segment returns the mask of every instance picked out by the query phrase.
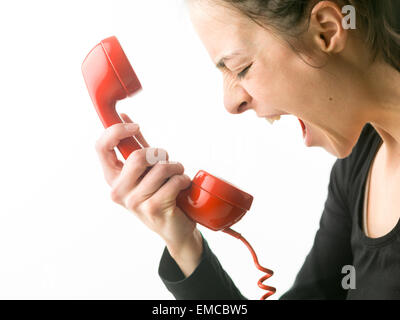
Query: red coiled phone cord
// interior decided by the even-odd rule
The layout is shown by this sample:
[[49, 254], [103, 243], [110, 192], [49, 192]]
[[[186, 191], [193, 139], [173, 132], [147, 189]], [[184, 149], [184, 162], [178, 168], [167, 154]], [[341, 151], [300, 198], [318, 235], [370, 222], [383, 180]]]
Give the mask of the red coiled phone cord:
[[251, 253], [253, 257], [254, 262], [257, 268], [261, 271], [266, 273], [266, 275], [265, 275], [259, 279], [258, 284], [259, 287], [264, 290], [268, 290], [270, 292], [268, 292], [262, 296], [260, 300], [264, 300], [276, 292], [276, 288], [263, 284], [263, 282], [269, 278], [273, 275], [273, 271], [269, 269], [263, 267], [259, 264], [257, 256], [254, 250], [245, 238], [239, 233], [229, 228], [222, 230], [224, 232], [242, 241], [247, 247]]

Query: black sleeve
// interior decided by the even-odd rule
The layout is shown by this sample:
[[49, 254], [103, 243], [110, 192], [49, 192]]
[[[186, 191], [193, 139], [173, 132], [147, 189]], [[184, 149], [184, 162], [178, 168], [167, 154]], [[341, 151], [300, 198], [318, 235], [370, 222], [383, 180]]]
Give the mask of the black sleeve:
[[[316, 234], [313, 246], [297, 276], [293, 285], [280, 299], [344, 299], [347, 293], [341, 286], [341, 280], [343, 276], [341, 270], [344, 265], [352, 264], [352, 256], [350, 244], [351, 222], [347, 204], [343, 195], [344, 189], [343, 185], [345, 176], [342, 163], [339, 158], [332, 168], [328, 190], [328, 195], [323, 213], [320, 220], [320, 228]], [[165, 247], [159, 266], [159, 276], [169, 291], [173, 294], [176, 299], [198, 300], [207, 299], [228, 299], [232, 300], [247, 299], [243, 296], [220, 264], [217, 258], [210, 249], [207, 242], [203, 236], [203, 251], [200, 264], [187, 279]]]
[[242, 300], [246, 299], [237, 288], [230, 277], [222, 267], [217, 258], [209, 247], [207, 242], [202, 234], [203, 244], [203, 251], [200, 263], [190, 276], [186, 278], [175, 261], [171, 256], [165, 246], [160, 262], [158, 272], [161, 279], [167, 288], [174, 296], [178, 300]]
[[311, 250], [305, 259], [304, 263], [296, 277], [295, 281], [291, 288], [279, 298], [283, 299], [328, 299], [332, 300], [345, 299], [347, 294], [347, 290], [343, 289], [341, 285], [342, 278], [346, 275], [341, 273], [343, 266], [348, 265], [352, 265], [353, 260], [351, 246], [351, 228], [352, 222], [346, 195], [348, 195], [348, 187], [346, 169], [346, 159], [337, 159], [331, 171], [330, 180], [328, 188], [328, 195], [320, 221], [319, 228], [315, 236], [314, 242]]

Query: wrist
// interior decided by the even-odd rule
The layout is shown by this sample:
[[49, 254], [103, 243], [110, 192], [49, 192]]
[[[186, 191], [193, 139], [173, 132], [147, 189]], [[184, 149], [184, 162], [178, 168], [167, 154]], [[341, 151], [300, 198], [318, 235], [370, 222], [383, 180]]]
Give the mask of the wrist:
[[186, 277], [188, 277], [196, 268], [199, 265], [203, 251], [203, 241], [202, 236], [199, 230], [196, 227], [193, 232], [178, 246], [174, 245], [168, 245], [167, 243], [167, 248], [171, 256], [176, 262]]
[[182, 239], [177, 243], [167, 242], [166, 245], [168, 250], [170, 254], [174, 259], [178, 259], [183, 258], [189, 253], [195, 251], [195, 252], [202, 251], [202, 237], [199, 230], [196, 227], [189, 235], [182, 240]]

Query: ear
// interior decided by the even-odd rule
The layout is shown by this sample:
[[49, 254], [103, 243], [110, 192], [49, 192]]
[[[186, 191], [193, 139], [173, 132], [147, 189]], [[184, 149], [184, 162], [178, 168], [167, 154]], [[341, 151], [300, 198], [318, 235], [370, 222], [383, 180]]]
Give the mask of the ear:
[[339, 53], [345, 48], [348, 32], [342, 25], [343, 17], [341, 10], [337, 4], [331, 1], [321, 1], [314, 6], [311, 13], [309, 31], [312, 38], [312, 42], [322, 51], [328, 53]]

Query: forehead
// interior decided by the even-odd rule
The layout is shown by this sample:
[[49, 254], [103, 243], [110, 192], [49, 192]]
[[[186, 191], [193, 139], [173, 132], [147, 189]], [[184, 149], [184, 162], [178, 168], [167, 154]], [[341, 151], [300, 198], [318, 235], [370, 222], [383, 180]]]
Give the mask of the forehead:
[[240, 50], [244, 51], [250, 47], [254, 42], [258, 25], [248, 18], [227, 4], [224, 5], [214, 0], [193, 0], [189, 2], [189, 13], [193, 26], [208, 52], [212, 60], [215, 62], [225, 54], [235, 50]]

